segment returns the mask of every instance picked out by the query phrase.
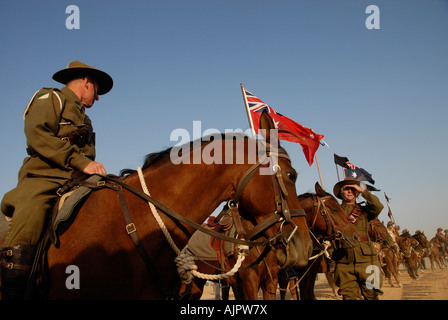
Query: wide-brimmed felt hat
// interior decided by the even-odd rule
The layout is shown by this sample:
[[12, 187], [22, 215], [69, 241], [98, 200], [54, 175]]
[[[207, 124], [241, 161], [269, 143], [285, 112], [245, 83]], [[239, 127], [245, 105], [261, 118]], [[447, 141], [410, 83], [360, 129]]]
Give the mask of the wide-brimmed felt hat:
[[72, 80], [81, 77], [87, 76], [91, 76], [94, 80], [98, 82], [98, 89], [97, 94], [101, 95], [105, 94], [111, 90], [113, 86], [113, 81], [110, 75], [101, 70], [97, 69], [79, 61], [75, 60], [75, 61], [70, 62], [67, 68], [57, 71], [52, 77], [54, 80], [63, 84], [66, 84]]
[[360, 181], [350, 177], [346, 177], [343, 181], [338, 181], [340, 182], [336, 183], [333, 189], [333, 192], [336, 197], [340, 199], [342, 199], [341, 193], [340, 193], [343, 186], [347, 185], [351, 185], [355, 184], [359, 186], [360, 186]]

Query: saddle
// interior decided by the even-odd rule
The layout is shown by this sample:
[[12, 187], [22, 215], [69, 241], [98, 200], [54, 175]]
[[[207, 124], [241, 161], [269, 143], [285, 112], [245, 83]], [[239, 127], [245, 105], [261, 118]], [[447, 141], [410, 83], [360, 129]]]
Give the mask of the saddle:
[[39, 243], [34, 259], [29, 280], [27, 289], [25, 295], [25, 299], [41, 299], [47, 296], [48, 292], [48, 281], [47, 274], [48, 268], [46, 258], [46, 253], [52, 242], [58, 248], [60, 244], [59, 237], [68, 229], [75, 219], [82, 203], [87, 199], [92, 190], [101, 188], [106, 184], [100, 176], [94, 175], [92, 176], [82, 176], [69, 180], [57, 193], [60, 197], [55, 203], [52, 213], [48, 222], [47, 229]]
[[73, 180], [57, 191], [60, 197], [55, 203], [48, 229], [50, 240], [58, 249], [59, 245], [59, 236], [67, 230], [73, 222], [76, 217], [81, 204], [85, 201], [92, 190], [92, 186], [97, 186], [102, 179], [99, 175], [93, 175], [84, 180], [83, 179]]
[[[212, 248], [216, 251], [217, 260], [221, 265], [222, 269], [227, 270], [231, 269], [228, 262], [228, 257], [234, 254], [233, 253], [234, 246], [228, 246], [226, 242], [218, 238], [210, 236], [210, 244]], [[233, 224], [233, 220], [230, 216], [226, 215], [218, 222], [211, 222], [216, 224], [211, 229], [219, 233], [228, 235]], [[209, 226], [210, 224], [210, 219], [209, 220]]]
[[[233, 254], [234, 248], [234, 244], [209, 235], [202, 232], [195, 232], [188, 242], [188, 250], [196, 260], [203, 260], [218, 261], [221, 263], [223, 259]], [[231, 217], [228, 216], [221, 219], [218, 223], [213, 216], [207, 222], [208, 227], [221, 234], [232, 236], [235, 232], [234, 228], [232, 228], [233, 222]]]

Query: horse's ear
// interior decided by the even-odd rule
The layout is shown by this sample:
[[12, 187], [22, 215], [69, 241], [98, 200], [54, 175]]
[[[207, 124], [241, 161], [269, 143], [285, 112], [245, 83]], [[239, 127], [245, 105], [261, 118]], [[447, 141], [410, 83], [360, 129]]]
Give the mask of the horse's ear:
[[276, 129], [275, 124], [272, 119], [269, 115], [267, 111], [263, 111], [263, 112], [260, 118], [260, 124], [259, 126], [261, 130], [261, 133], [264, 139], [269, 143], [271, 139], [270, 134], [270, 130], [272, 129]]
[[316, 194], [320, 196], [325, 196], [326, 194], [326, 193], [319, 183], [320, 182], [316, 182], [315, 187]]

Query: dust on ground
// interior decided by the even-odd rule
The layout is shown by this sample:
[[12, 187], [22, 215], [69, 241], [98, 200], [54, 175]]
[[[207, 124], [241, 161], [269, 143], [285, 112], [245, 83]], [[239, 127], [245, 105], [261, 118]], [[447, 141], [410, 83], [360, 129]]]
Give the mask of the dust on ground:
[[[426, 258], [426, 265], [428, 269], [419, 272], [419, 276], [418, 280], [413, 279], [409, 276], [405, 267], [402, 263], [400, 266], [400, 273], [399, 277], [402, 287], [392, 287], [385, 278], [384, 283], [381, 289], [384, 293], [379, 300], [448, 300], [448, 268], [431, 270], [429, 261]], [[338, 295], [335, 296], [324, 274], [319, 274], [315, 286], [315, 294], [318, 300], [342, 300], [342, 297]], [[206, 300], [212, 300], [215, 298], [213, 282], [204, 287], [204, 293], [201, 299]], [[291, 299], [291, 296], [288, 292], [286, 299]], [[277, 293], [277, 300], [281, 299], [278, 291]], [[232, 292], [229, 299], [234, 299]], [[261, 292], [258, 299], [262, 299]]]

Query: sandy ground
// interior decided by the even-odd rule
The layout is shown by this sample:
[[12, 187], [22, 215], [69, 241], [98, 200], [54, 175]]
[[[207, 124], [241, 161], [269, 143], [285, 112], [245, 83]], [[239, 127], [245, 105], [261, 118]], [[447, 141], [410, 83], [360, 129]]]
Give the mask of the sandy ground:
[[[442, 270], [438, 269], [434, 271], [427, 269], [421, 272], [418, 280], [411, 279], [402, 263], [400, 266], [400, 281], [403, 287], [391, 287], [386, 280], [381, 290], [385, 293], [380, 298], [380, 300], [448, 300], [448, 267]], [[332, 291], [326, 279], [324, 274], [319, 274], [316, 282], [315, 293], [318, 300], [341, 300], [341, 296], [334, 296]], [[202, 300], [214, 300], [214, 295], [213, 284], [209, 284], [205, 289]], [[429, 269], [430, 265], [428, 260], [426, 264]], [[292, 298], [288, 292], [287, 299]], [[280, 299], [279, 293], [276, 299]], [[233, 296], [231, 292], [231, 300]], [[261, 298], [261, 294], [258, 296]]]

